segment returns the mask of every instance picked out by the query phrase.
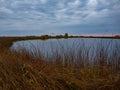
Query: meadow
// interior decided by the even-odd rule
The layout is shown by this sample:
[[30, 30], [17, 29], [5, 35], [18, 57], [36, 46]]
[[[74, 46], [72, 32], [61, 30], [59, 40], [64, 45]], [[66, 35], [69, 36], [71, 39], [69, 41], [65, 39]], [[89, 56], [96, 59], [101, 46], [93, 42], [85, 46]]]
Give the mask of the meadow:
[[[116, 42], [114, 46], [112, 43], [109, 43], [107, 47], [104, 46], [102, 42], [97, 45], [97, 49], [92, 49], [95, 54], [92, 58], [89, 55], [90, 50], [89, 48], [85, 48], [83, 44], [78, 48], [78, 50], [77, 57], [73, 50], [75, 49], [72, 49], [68, 52], [64, 53], [64, 56], [61, 56], [56, 49], [56, 52], [51, 52], [54, 56], [51, 58], [43, 58], [43, 56], [39, 50], [33, 47], [30, 48], [34, 51], [29, 51], [24, 48], [20, 48], [20, 50], [11, 50], [9, 49], [13, 42], [22, 40], [33, 39], [41, 39], [56, 38], [54, 37], [43, 36], [41, 37], [12, 37], [1, 37], [0, 40], [0, 90], [119, 90], [120, 88], [120, 44]], [[59, 36], [58, 38], [68, 38], [68, 36], [64, 37]], [[109, 52], [108, 48], [112, 50]]]

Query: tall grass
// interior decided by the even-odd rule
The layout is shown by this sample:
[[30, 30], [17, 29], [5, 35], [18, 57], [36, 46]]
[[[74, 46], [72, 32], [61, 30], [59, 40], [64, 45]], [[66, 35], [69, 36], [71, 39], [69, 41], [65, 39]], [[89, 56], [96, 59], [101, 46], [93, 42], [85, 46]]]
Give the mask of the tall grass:
[[[84, 40], [83, 42], [75, 44], [73, 41], [73, 45], [69, 48], [66, 49], [59, 41], [59, 46], [54, 47], [53, 48], [51, 44], [51, 51], [42, 53], [42, 51], [39, 47], [39, 43], [37, 47], [32, 44], [31, 45], [29, 50], [23, 46], [23, 47], [19, 46], [17, 49], [5, 50], [7, 49], [0, 50], [0, 89], [7, 90], [119, 90], [120, 88], [119, 83], [120, 85], [120, 43], [114, 42], [108, 42], [108, 43], [100, 41], [95, 47], [94, 45], [89, 47], [85, 45]], [[42, 49], [44, 50], [44, 46]]]

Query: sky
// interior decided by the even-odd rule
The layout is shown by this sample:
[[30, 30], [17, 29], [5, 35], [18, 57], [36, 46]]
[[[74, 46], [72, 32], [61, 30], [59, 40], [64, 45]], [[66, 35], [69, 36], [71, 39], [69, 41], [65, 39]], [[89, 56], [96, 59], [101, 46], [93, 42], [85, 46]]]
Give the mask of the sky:
[[62, 34], [66, 33], [71, 34], [120, 34], [120, 0], [0, 0], [0, 36], [15, 35], [32, 35], [53, 34]]

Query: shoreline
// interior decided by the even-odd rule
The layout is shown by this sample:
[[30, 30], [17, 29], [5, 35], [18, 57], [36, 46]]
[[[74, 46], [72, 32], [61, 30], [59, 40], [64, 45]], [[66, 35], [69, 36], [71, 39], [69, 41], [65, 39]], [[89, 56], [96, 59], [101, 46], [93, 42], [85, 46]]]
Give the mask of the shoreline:
[[95, 38], [108, 39], [120, 39], [120, 36], [119, 35], [113, 36], [74, 36], [70, 35], [72, 36], [64, 35], [60, 35], [52, 36], [46, 35], [43, 35], [39, 36], [0, 36], [0, 48], [10, 48], [8, 47], [12, 46], [13, 43], [17, 41], [26, 40], [31, 40], [38, 39], [42, 40], [53, 39], [61, 39], [66, 38], [64, 39], [73, 38]]

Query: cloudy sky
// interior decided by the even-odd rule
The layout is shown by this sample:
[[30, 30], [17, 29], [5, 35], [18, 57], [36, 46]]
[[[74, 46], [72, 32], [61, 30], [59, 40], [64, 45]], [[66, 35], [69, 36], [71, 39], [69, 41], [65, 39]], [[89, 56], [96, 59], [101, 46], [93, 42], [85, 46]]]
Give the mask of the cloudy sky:
[[120, 34], [120, 0], [0, 0], [0, 35], [31, 35], [50, 34], [61, 34], [65, 33], [76, 34], [108, 34], [115, 33]]

